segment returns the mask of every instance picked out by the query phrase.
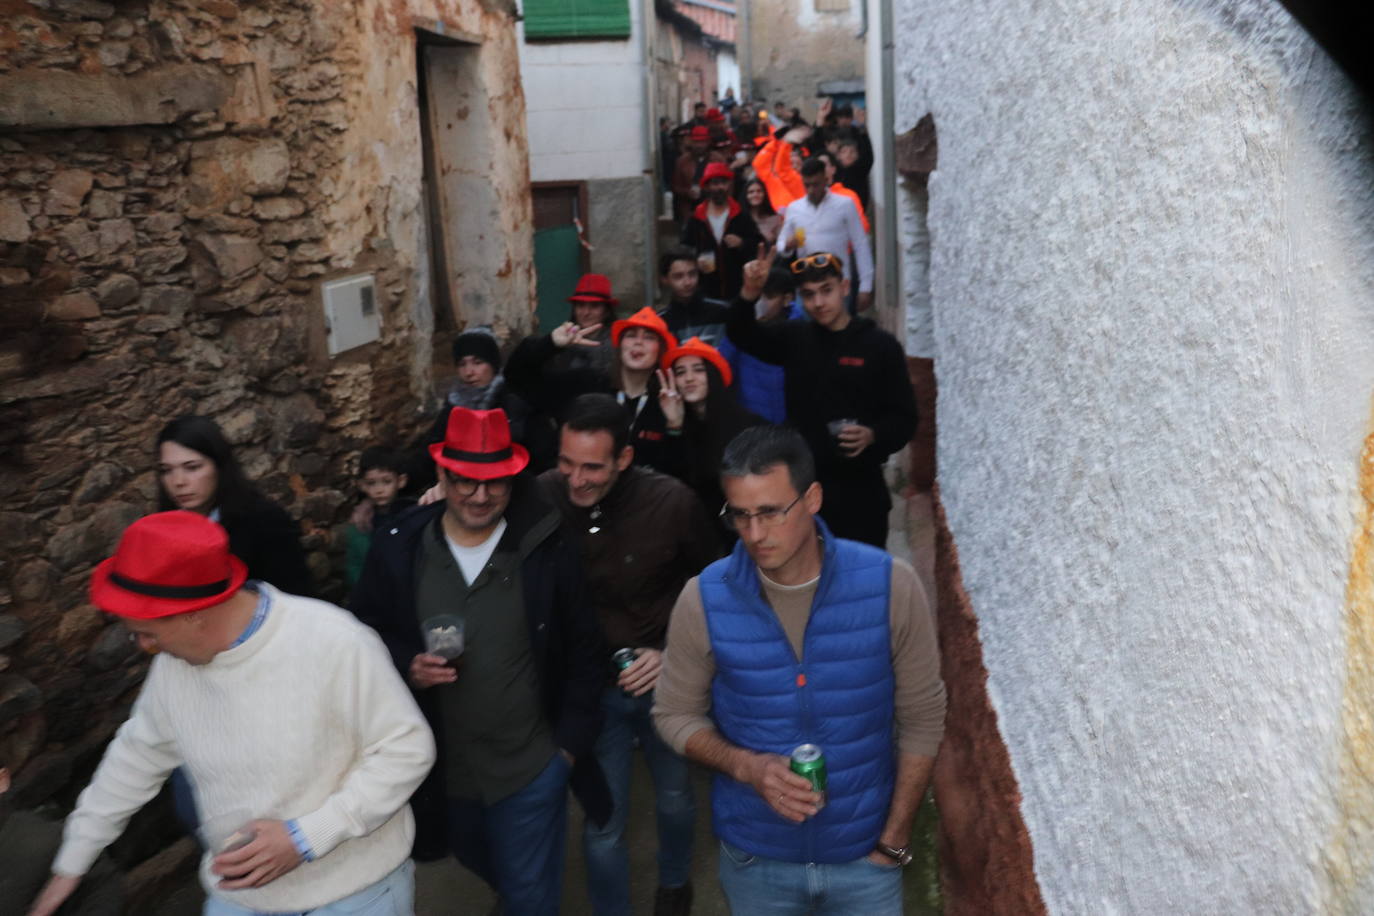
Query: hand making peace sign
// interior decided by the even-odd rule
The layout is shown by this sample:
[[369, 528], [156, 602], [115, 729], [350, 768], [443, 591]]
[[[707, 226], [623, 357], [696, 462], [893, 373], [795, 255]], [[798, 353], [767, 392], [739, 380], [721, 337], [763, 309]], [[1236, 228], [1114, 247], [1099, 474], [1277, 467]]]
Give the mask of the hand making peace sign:
[[679, 391], [677, 389], [671, 371], [666, 372], [659, 368], [656, 373], [659, 384], [658, 400], [668, 429], [678, 429], [682, 427], [685, 416], [685, 407]]
[[757, 258], [745, 264], [743, 270], [743, 283], [740, 294], [741, 298], [751, 302], [757, 300], [762, 293], [777, 253], [777, 249], [764, 243], [760, 243], [758, 247]]

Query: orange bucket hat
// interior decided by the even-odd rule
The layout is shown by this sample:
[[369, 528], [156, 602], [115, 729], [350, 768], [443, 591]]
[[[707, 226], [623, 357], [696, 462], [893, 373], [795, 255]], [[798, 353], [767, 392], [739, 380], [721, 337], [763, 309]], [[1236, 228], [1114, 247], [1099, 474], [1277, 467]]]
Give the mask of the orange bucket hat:
[[698, 356], [711, 363], [719, 371], [724, 383], [728, 388], [732, 383], [732, 372], [729, 363], [718, 350], [694, 336], [684, 343], [670, 349], [664, 354], [661, 364], [664, 371], [670, 371], [673, 363], [683, 356]]
[[663, 342], [665, 351], [670, 350], [678, 345], [676, 337], [671, 333], [663, 319], [650, 307], [646, 306], [628, 318], [615, 321], [612, 326], [611, 335], [613, 344], [619, 347], [620, 340], [625, 330], [631, 327], [638, 327], [647, 329], [659, 335]]

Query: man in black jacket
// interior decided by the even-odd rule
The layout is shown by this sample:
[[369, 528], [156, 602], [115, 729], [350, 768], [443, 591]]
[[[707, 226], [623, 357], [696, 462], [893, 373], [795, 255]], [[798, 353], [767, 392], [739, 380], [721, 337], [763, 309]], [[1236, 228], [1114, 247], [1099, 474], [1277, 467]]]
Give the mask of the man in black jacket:
[[668, 297], [667, 305], [657, 313], [671, 333], [680, 341], [695, 337], [723, 352], [728, 343], [725, 332], [725, 324], [729, 309], [727, 302], [706, 297], [701, 290], [697, 252], [688, 246], [678, 245], [668, 249], [659, 258], [659, 271], [660, 283]]
[[[444, 441], [429, 446], [445, 485], [445, 500], [410, 511], [377, 533], [351, 604], [354, 614], [377, 630], [412, 688], [437, 737], [438, 763], [412, 802], [417, 820], [417, 857], [439, 857], [444, 846], [497, 890], [507, 913], [556, 914], [561, 895], [568, 786], [578, 796], [591, 822], [604, 824], [610, 816], [610, 795], [593, 751], [601, 725], [600, 699], [606, 654], [583, 584], [580, 555], [562, 527], [560, 514], [520, 472], [528, 465], [528, 452], [512, 441], [504, 412], [453, 408]], [[451, 636], [442, 655], [435, 636]]]
[[706, 295], [727, 301], [738, 294], [742, 280], [743, 265], [750, 260], [761, 236], [753, 219], [732, 196], [735, 180], [734, 172], [724, 163], [712, 162], [707, 165], [700, 182], [705, 198], [694, 210], [683, 226], [680, 242], [697, 253], [698, 265], [702, 273], [700, 285]]
[[559, 508], [569, 529], [577, 532], [589, 589], [609, 650], [628, 649], [634, 657], [624, 668], [607, 664], [601, 700], [605, 724], [594, 751], [610, 784], [615, 810], [604, 827], [588, 823], [583, 837], [592, 911], [609, 916], [630, 914], [628, 853], [626, 840], [632, 758], [637, 743], [654, 781], [659, 848], [659, 883], [654, 916], [686, 916], [691, 906], [690, 864], [695, 809], [687, 761], [667, 747], [652, 726], [650, 714], [670, 612], [685, 583], [718, 556], [719, 536], [694, 492], [678, 480], [633, 465], [627, 416], [611, 396], [589, 393], [574, 400], [561, 431], [557, 468], [537, 478], [548, 499]]
[[821, 514], [836, 536], [862, 541], [885, 549], [891, 500], [883, 473], [883, 461], [911, 440], [917, 421], [916, 405], [900, 343], [868, 318], [850, 316], [845, 304], [849, 288], [841, 258], [833, 253], [817, 252], [792, 262], [802, 304], [812, 321], [764, 325], [755, 319], [755, 307], [776, 253], [759, 246], [759, 259], [746, 264], [743, 290], [730, 307], [727, 334], [740, 350], [784, 368], [787, 419], [806, 439], [816, 459], [818, 477], [826, 497]]

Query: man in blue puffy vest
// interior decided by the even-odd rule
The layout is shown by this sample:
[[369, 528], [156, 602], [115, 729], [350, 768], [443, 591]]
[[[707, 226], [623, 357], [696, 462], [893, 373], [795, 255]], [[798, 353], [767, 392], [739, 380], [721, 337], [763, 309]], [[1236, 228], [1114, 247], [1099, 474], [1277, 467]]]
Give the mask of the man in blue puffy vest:
[[[719, 877], [733, 913], [899, 915], [902, 911], [901, 866], [910, 861], [908, 847], [914, 816], [927, 786], [943, 730], [945, 696], [932, 617], [922, 586], [910, 566], [869, 545], [834, 537], [818, 516], [823, 498], [810, 451], [798, 433], [780, 426], [747, 429], [730, 444], [723, 457], [722, 484], [727, 500], [721, 519], [741, 536], [733, 552], [689, 581], [673, 610], [653, 714], [658, 731], [672, 748], [717, 771], [712, 798], [714, 829], [720, 841]], [[824, 798], [788, 766], [790, 753], [802, 743], [821, 747], [829, 779]]]

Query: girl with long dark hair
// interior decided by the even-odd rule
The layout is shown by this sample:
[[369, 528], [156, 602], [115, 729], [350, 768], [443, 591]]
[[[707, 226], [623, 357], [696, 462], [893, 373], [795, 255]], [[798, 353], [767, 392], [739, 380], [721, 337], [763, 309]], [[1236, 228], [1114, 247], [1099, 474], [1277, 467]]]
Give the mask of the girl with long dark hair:
[[733, 438], [746, 428], [766, 422], [762, 418], [740, 406], [731, 391], [732, 373], [728, 361], [713, 347], [694, 337], [665, 353], [659, 373], [660, 401], [669, 433], [679, 439], [683, 455], [681, 479], [695, 490], [709, 511], [716, 512], [725, 504], [719, 478], [719, 468], [725, 448]]
[[761, 179], [755, 175], [746, 183], [743, 203], [765, 241], [770, 248], [775, 245], [782, 225], [782, 216], [778, 213], [769, 199], [766, 187]]
[[231, 552], [247, 565], [250, 578], [262, 580], [287, 593], [314, 596], [315, 590], [300, 539], [300, 527], [283, 509], [263, 494], [247, 479], [219, 425], [204, 416], [183, 416], [167, 424], [157, 436], [159, 497], [159, 511], [181, 509], [196, 512], [217, 521], [228, 533]]

